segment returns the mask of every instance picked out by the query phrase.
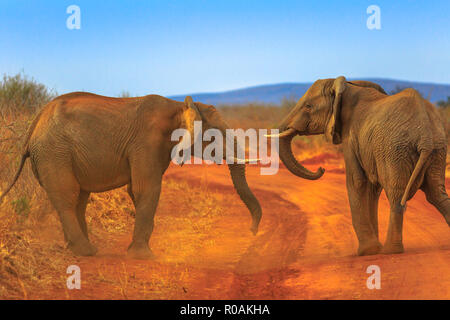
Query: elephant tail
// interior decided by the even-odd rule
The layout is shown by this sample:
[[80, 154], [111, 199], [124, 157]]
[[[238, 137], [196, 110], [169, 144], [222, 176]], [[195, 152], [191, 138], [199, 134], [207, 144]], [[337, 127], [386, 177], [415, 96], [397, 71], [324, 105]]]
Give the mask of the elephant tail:
[[0, 197], [0, 204], [2, 203], [4, 198], [7, 194], [12, 188], [17, 181], [21, 173], [24, 166], [26, 160], [29, 156], [30, 155], [28, 151], [22, 155], [21, 161], [18, 169], [13, 180], [6, 190], [3, 193]]
[[412, 173], [405, 190], [403, 196], [401, 200], [401, 206], [404, 207], [409, 196], [409, 194], [413, 184], [417, 178], [425, 163], [432, 151], [428, 150], [422, 150], [420, 154], [419, 158]]
[[29, 147], [29, 141], [45, 108], [42, 108], [38, 114], [36, 116], [32, 122], [27, 132], [27, 134], [24, 143], [21, 161], [18, 169], [13, 180], [6, 190], [1, 194], [0, 199], [0, 204], [3, 202], [4, 198], [13, 187], [17, 181], [23, 169], [26, 159], [30, 156]]

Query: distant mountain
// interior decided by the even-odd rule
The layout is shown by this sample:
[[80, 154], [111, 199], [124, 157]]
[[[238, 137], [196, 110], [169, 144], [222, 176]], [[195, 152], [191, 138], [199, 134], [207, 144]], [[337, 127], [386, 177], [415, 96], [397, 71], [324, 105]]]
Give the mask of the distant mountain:
[[[229, 104], [244, 104], [252, 102], [272, 103], [277, 104], [281, 102], [283, 98], [290, 98], [297, 99], [301, 97], [311, 85], [313, 83], [283, 83], [279, 84], [264, 85], [234, 90], [216, 93], [196, 93], [169, 97], [175, 100], [183, 101], [186, 95], [191, 95], [195, 101], [199, 101], [204, 103], [216, 105]], [[375, 78], [360, 78], [357, 80], [366, 80], [374, 82], [382, 86], [387, 93], [400, 89], [409, 88], [413, 88], [419, 91], [425, 98], [429, 98], [433, 103], [442, 100], [446, 100], [450, 95], [450, 84], [440, 84], [416, 82], [389, 79]]]

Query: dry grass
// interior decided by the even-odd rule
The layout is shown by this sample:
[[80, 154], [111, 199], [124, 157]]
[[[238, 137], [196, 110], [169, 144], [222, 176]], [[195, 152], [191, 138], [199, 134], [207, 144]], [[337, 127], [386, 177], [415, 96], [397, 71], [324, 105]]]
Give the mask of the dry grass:
[[219, 112], [221, 113], [231, 128], [241, 128], [245, 129], [252, 128], [276, 128], [277, 126], [295, 105], [297, 101], [289, 100], [283, 100], [281, 105], [251, 103], [247, 105], [222, 105], [218, 107]]
[[[64, 257], [62, 247], [53, 242], [43, 248], [34, 234], [35, 227], [45, 221], [49, 224], [57, 222], [46, 215], [52, 210], [28, 165], [23, 172], [16, 186], [6, 197], [0, 207], [0, 298], [7, 296], [11, 298], [27, 298], [30, 287], [34, 286], [38, 283], [43, 284], [52, 282], [50, 274], [54, 271], [55, 263]], [[19, 162], [22, 149], [22, 142], [35, 112], [52, 97], [50, 91], [33, 80], [29, 80], [21, 75], [11, 77], [5, 77], [0, 84], [0, 164], [0, 190], [4, 190], [11, 181]]]
[[[226, 202], [222, 195], [210, 192], [205, 184], [195, 187], [173, 180], [164, 180], [162, 194], [156, 217], [156, 228], [153, 242], [159, 253], [172, 268], [163, 267], [157, 264], [150, 269], [146, 264], [136, 270], [127, 265], [127, 260], [119, 260], [115, 263], [107, 262], [86, 262], [92, 265], [88, 271], [86, 266], [81, 267], [90, 285], [111, 290], [110, 297], [127, 299], [136, 296], [154, 299], [177, 297], [182, 289], [189, 270], [182, 264], [187, 261], [196, 262], [196, 254], [200, 248], [215, 246], [208, 239], [213, 227], [222, 217]], [[1, 206], [0, 211], [0, 299], [16, 299], [39, 298], [43, 292], [55, 292], [57, 298], [64, 298], [64, 291], [68, 299], [72, 293], [65, 289], [66, 268], [77, 260], [65, 246], [61, 229], [56, 213], [52, 209], [38, 219], [32, 209], [26, 220], [18, 217], [10, 206]], [[91, 240], [97, 245], [102, 253], [115, 252], [119, 248], [120, 254], [125, 258], [127, 246], [130, 240], [134, 224], [134, 208], [124, 188], [113, 191], [92, 195], [87, 210], [87, 218]], [[136, 272], [146, 272], [146, 275], [136, 276]]]

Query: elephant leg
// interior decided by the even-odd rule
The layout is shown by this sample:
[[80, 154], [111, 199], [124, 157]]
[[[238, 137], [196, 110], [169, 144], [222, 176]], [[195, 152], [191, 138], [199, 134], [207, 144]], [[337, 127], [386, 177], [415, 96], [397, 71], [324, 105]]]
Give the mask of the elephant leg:
[[448, 196], [444, 184], [439, 186], [435, 186], [427, 188], [425, 192], [427, 200], [442, 214], [446, 221], [450, 227], [450, 199]]
[[445, 186], [445, 153], [444, 156], [444, 161], [436, 161], [430, 166], [425, 175], [424, 182], [422, 189], [425, 193], [428, 202], [432, 204], [443, 216], [450, 227], [450, 199], [447, 194]]
[[390, 216], [388, 230], [386, 239], [385, 243], [383, 247], [383, 253], [388, 254], [402, 253], [404, 250], [402, 240], [402, 233], [403, 223], [404, 207], [402, 207], [400, 203], [405, 188], [394, 188], [396, 189], [387, 190], [387, 196], [389, 200], [390, 206]]
[[133, 195], [136, 212], [135, 226], [133, 235], [133, 239], [128, 249], [128, 256], [137, 259], [150, 259], [154, 257], [148, 243], [154, 227], [154, 217], [158, 203], [161, 189], [162, 177], [163, 172], [155, 166], [149, 165], [153, 161], [137, 161], [132, 166], [132, 185], [131, 189]]
[[[44, 187], [53, 206], [58, 213], [66, 240], [69, 248], [74, 254], [82, 256], [88, 256], [95, 255], [97, 250], [89, 241], [82, 229], [78, 219], [77, 209], [80, 195], [80, 187], [71, 170], [64, 168], [56, 168], [54, 166], [41, 170], [47, 174], [40, 174]], [[54, 174], [48, 174], [48, 172], [54, 172]]]
[[374, 232], [377, 238], [378, 240], [379, 238], [378, 214], [378, 203], [382, 188], [380, 186], [369, 183], [368, 188], [368, 200], [369, 218]]
[[348, 196], [352, 215], [352, 223], [359, 242], [358, 255], [370, 255], [379, 253], [382, 247], [378, 239], [378, 235], [374, 232], [378, 229], [377, 204], [380, 188], [372, 185], [367, 179], [362, 169], [357, 162], [352, 160], [353, 156], [346, 156], [346, 180]]
[[82, 231], [86, 238], [89, 239], [87, 225], [85, 215], [87, 205], [90, 193], [86, 191], [82, 190], [81, 190], [79, 195], [78, 200], [76, 211], [78, 221]]
[[134, 205], [135, 205], [135, 201], [132, 189], [131, 183], [127, 185], [127, 192], [131, 199]]

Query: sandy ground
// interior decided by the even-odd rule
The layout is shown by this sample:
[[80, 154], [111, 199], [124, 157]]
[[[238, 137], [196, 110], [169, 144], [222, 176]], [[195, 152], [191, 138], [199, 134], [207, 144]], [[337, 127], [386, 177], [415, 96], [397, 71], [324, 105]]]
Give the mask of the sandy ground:
[[[184, 181], [191, 187], [170, 198], [165, 198], [164, 189], [157, 215], [155, 230], [150, 243], [157, 259], [150, 262], [126, 259], [126, 249], [131, 239], [131, 222], [128, 232], [121, 234], [96, 232], [93, 242], [100, 250], [96, 257], [71, 257], [69, 262], [80, 266], [82, 273], [82, 290], [66, 290], [64, 283], [66, 276], [63, 272], [54, 276], [61, 279], [61, 284], [51, 290], [29, 293], [29, 298], [96, 299], [122, 298], [127, 299], [364, 299], [450, 299], [450, 230], [440, 213], [426, 201], [423, 193], [419, 191], [408, 204], [404, 226], [405, 254], [356, 257], [357, 241], [352, 226], [342, 169], [331, 167], [319, 181], [308, 181], [295, 177], [282, 167], [275, 176], [261, 176], [258, 167], [248, 166], [248, 183], [262, 204], [263, 216], [258, 235], [254, 237], [249, 230], [251, 221], [249, 213], [233, 190], [227, 166], [186, 165], [182, 168], [171, 166], [164, 177], [165, 181]], [[200, 190], [208, 190], [223, 207], [217, 217], [198, 216], [186, 220], [179, 206], [180, 201], [194, 201], [204, 193], [194, 194]], [[366, 268], [375, 264], [381, 268], [381, 290], [371, 290], [366, 287], [367, 277]], [[386, 198], [382, 193], [379, 207], [380, 235], [383, 243], [386, 234], [389, 210]], [[207, 221], [208, 227], [197, 227], [189, 221]], [[318, 165], [307, 164], [312, 169]]]
[[[345, 175], [337, 170], [328, 170], [340, 173], [326, 173], [319, 181], [307, 181], [293, 176], [283, 167], [276, 176], [260, 176], [258, 168], [250, 168], [248, 172], [249, 182], [263, 206], [264, 216], [261, 226], [261, 232], [250, 244], [244, 255], [240, 256], [234, 267], [234, 271], [238, 279], [230, 298], [332, 299], [450, 299], [450, 230], [440, 213], [426, 201], [424, 194], [420, 190], [408, 204], [404, 226], [404, 239], [405, 253], [398, 255], [379, 255], [363, 257], [356, 256], [357, 242], [351, 223], [351, 219], [345, 186]], [[380, 237], [384, 241], [388, 225], [389, 207], [386, 197], [383, 192], [379, 205]], [[378, 265], [381, 270], [381, 290], [368, 290], [366, 283], [368, 276], [366, 270], [369, 265]], [[227, 171], [210, 167], [207, 172], [210, 181], [228, 183]], [[186, 170], [186, 173], [173, 172], [168, 175], [190, 179], [195, 180], [195, 170]]]

